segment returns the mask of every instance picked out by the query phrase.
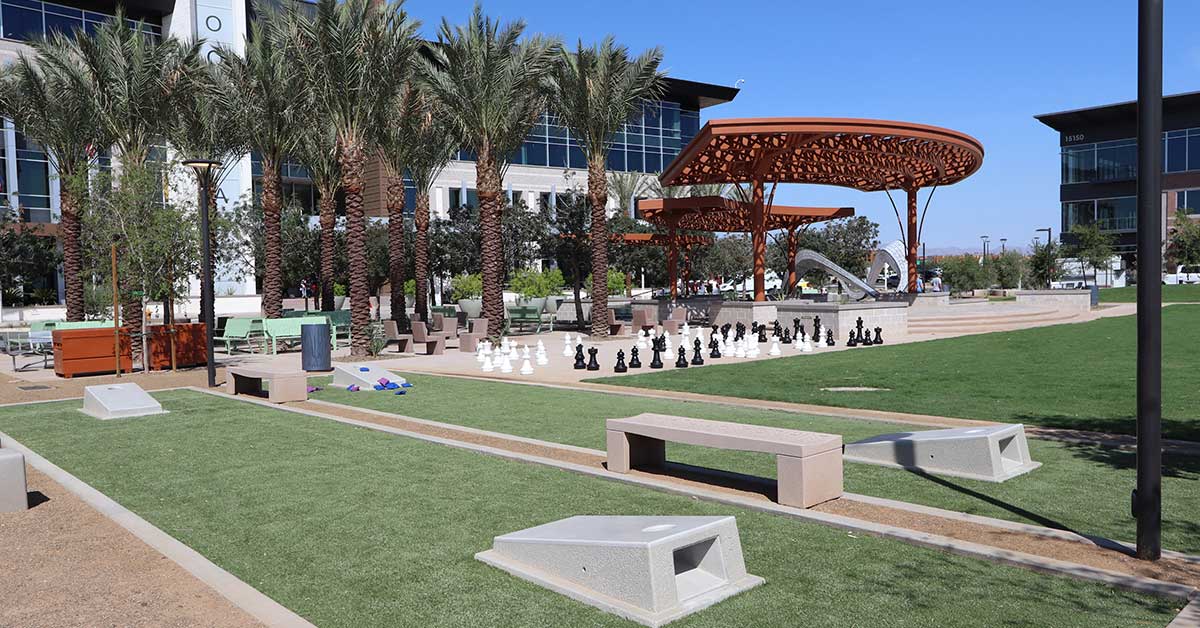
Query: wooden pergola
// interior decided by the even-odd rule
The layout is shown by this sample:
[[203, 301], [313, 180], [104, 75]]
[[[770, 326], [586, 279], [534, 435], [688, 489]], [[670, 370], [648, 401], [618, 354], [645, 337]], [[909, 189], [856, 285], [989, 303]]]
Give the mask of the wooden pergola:
[[[765, 300], [765, 233], [776, 230], [786, 230], [788, 235], [788, 291], [794, 290], [797, 279], [794, 262], [798, 241], [797, 230], [810, 224], [854, 215], [854, 209], [849, 207], [799, 207], [768, 204], [756, 214], [755, 204], [719, 196], [703, 196], [638, 200], [638, 206], [647, 221], [665, 227], [669, 238], [681, 230], [751, 233], [754, 244], [754, 267], [756, 300]], [[677, 251], [673, 247], [668, 249], [668, 269], [672, 298], [677, 297], [676, 278]]]
[[693, 248], [700, 246], [709, 246], [715, 241], [712, 237], [680, 233], [676, 230], [670, 230], [667, 234], [659, 233], [634, 233], [612, 234], [612, 241], [635, 246], [647, 246], [662, 247], [667, 249], [668, 266], [668, 274], [670, 279], [672, 299], [677, 296], [678, 253], [682, 250], [685, 259], [684, 270], [684, 278], [686, 282], [690, 274], [690, 265], [688, 252]]
[[[773, 208], [774, 186], [783, 183], [835, 185], [865, 191], [903, 190], [907, 195], [907, 228], [902, 222], [900, 230], [906, 234], [909, 291], [915, 292], [919, 235], [917, 193], [921, 188], [955, 183], [973, 174], [981, 166], [984, 153], [981, 143], [969, 135], [942, 128], [918, 124], [877, 120], [825, 118], [763, 118], [715, 120], [708, 122], [659, 177], [664, 186], [750, 183], [752, 196], [747, 208], [755, 258], [754, 281], [756, 302], [765, 300], [765, 238]], [[764, 188], [773, 184], [769, 199]]]

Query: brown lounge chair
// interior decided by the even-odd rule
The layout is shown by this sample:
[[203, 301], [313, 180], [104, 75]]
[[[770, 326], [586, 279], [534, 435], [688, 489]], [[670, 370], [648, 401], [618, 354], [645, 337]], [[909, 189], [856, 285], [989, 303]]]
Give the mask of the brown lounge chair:
[[618, 321], [615, 310], [612, 309], [608, 309], [609, 336], [624, 336], [629, 334], [630, 328], [628, 324], [622, 321]]
[[397, 353], [414, 353], [413, 334], [400, 334], [395, 320], [387, 319], [383, 321], [386, 339], [388, 344], [392, 342], [397, 342]]
[[488, 322], [488, 318], [476, 318], [468, 320], [468, 327], [469, 331], [463, 331], [458, 334], [459, 348], [460, 352], [475, 352], [478, 347], [478, 342], [486, 336]]
[[633, 313], [633, 328], [639, 332], [647, 330], [657, 331], [658, 321], [652, 314], [650, 310], [646, 309], [636, 309]]
[[427, 332], [426, 323], [418, 321], [412, 321], [412, 334], [414, 343], [419, 344], [424, 344], [426, 349], [425, 355], [439, 355], [444, 352], [446, 341], [453, 336], [451, 333], [443, 332]]
[[664, 333], [677, 334], [683, 323], [687, 321], [689, 315], [685, 307], [676, 307], [671, 312], [669, 317], [662, 322]]

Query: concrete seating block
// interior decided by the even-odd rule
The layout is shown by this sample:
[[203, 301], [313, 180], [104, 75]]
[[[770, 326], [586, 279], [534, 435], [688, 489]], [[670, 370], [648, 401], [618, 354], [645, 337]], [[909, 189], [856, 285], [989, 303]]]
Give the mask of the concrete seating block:
[[20, 512], [28, 509], [28, 497], [24, 457], [20, 452], [10, 449], [0, 449], [0, 513]]
[[729, 516], [576, 516], [494, 538], [493, 548], [476, 554], [476, 559], [530, 582], [646, 626], [657, 627], [696, 612], [764, 582], [762, 578], [747, 573], [735, 519]]
[[935, 474], [994, 482], [1002, 482], [1038, 468], [1042, 464], [1031, 460], [1023, 424], [945, 429], [887, 434], [845, 445], [844, 457], [848, 461], [917, 470]]
[[166, 413], [161, 404], [135, 383], [122, 383], [91, 386], [85, 387], [85, 391], [82, 412], [96, 418], [104, 420], [162, 414]]
[[[307, 400], [307, 374], [303, 371], [297, 371], [247, 366], [228, 367], [227, 372], [226, 392], [231, 395], [245, 394], [267, 398], [270, 402], [277, 403]], [[264, 391], [263, 383], [268, 383], [268, 390]]]
[[628, 418], [606, 420], [607, 462], [609, 471], [625, 473], [639, 466], [661, 466], [665, 461], [665, 441], [702, 446], [773, 454], [777, 456], [778, 483], [778, 502], [783, 505], [807, 508], [842, 496], [843, 490], [841, 435], [646, 413]]
[[407, 382], [402, 376], [397, 375], [386, 369], [368, 364], [334, 364], [333, 386], [344, 387], [352, 385], [357, 385], [364, 389], [369, 390], [383, 379], [401, 385]]

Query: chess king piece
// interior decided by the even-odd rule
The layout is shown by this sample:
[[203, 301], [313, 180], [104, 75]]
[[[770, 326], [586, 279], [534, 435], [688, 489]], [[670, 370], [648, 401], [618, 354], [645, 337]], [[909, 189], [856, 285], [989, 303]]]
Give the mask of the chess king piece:
[[835, 346], [835, 341], [833, 335], [832, 329], [826, 329], [826, 346], [830, 347]]
[[639, 356], [639, 348], [635, 346], [636, 347], [631, 348], [631, 358], [628, 367], [632, 369], [637, 369], [642, 367]]
[[703, 349], [701, 340], [698, 338], [693, 341], [694, 353], [691, 363], [693, 365], [704, 365], [704, 360], [702, 354]]
[[780, 342], [783, 344], [791, 344], [792, 340], [791, 329], [787, 328], [784, 328], [782, 334]]
[[801, 320], [798, 318], [793, 318], [793, 332], [792, 334], [793, 338], [801, 338]]
[[710, 352], [709, 355], [710, 359], [716, 359], [721, 357], [720, 348], [720, 343], [715, 336], [710, 340], [709, 345]]
[[875, 331], [875, 335], [873, 343], [875, 345], [882, 345], [883, 343], [882, 334], [882, 327], [876, 327], [874, 331]]
[[662, 337], [656, 337], [652, 344], [652, 360], [650, 364], [650, 368], [655, 369], [659, 369], [663, 368], [663, 363], [661, 359], [661, 354], [665, 349], [664, 342]]
[[815, 340], [819, 342], [822, 336], [821, 331], [821, 321], [820, 316], [814, 316], [812, 336]]
[[625, 362], [625, 355], [623, 350], [619, 350], [617, 353], [617, 361], [614, 367], [614, 373], [622, 373], [627, 372], [628, 368]]
[[682, 346], [678, 348], [678, 357], [675, 363], [675, 367], [680, 368], [684, 368], [688, 367], [688, 361], [686, 355], [686, 348]]
[[846, 343], [846, 347], [857, 347], [859, 343], [858, 342], [856, 334], [854, 330], [851, 330], [848, 335], [848, 339]]
[[597, 371], [601, 369], [597, 359], [598, 349], [594, 347], [588, 348], [589, 360], [586, 366], [586, 370], [591, 371]]
[[859, 316], [856, 321], [856, 344], [869, 344], [869, 342], [864, 342], [863, 329], [863, 319]]
[[581, 344], [576, 345], [575, 360], [573, 367], [576, 370], [582, 370], [586, 368], [583, 345]]

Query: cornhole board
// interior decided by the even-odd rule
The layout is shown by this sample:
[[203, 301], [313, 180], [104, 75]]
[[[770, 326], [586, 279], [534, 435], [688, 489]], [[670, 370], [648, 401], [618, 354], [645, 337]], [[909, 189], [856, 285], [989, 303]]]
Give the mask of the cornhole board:
[[996, 482], [1002, 482], [1040, 467], [1042, 463], [1031, 461], [1023, 424], [1006, 425], [907, 432], [881, 435], [845, 445], [843, 458], [848, 461], [917, 470], [934, 474]]
[[368, 390], [379, 383], [378, 379], [385, 378], [390, 382], [401, 384], [407, 383], [405, 379], [385, 369], [367, 364], [335, 364], [333, 385], [342, 387], [357, 385]]
[[98, 419], [105, 420], [162, 414], [166, 413], [159, 402], [134, 383], [122, 383], [88, 386], [85, 390], [82, 412]]
[[575, 516], [494, 538], [493, 548], [476, 554], [476, 559], [573, 599], [650, 627], [657, 627], [696, 612], [764, 582], [763, 578], [746, 573], [735, 517], [725, 516]]

